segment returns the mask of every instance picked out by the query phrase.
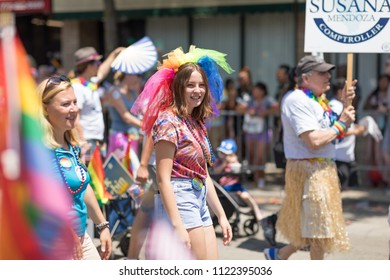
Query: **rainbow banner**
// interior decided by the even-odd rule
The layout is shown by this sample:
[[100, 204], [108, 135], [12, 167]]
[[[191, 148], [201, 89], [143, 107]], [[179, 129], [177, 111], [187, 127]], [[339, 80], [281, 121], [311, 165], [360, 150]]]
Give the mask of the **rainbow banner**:
[[95, 149], [93, 153], [90, 161], [88, 165], [88, 170], [90, 174], [91, 178], [91, 182], [90, 183], [94, 191], [96, 197], [100, 206], [105, 205], [112, 198], [111, 194], [107, 190], [104, 183], [105, 175], [101, 155], [100, 146], [98, 145]]
[[36, 93], [36, 85], [31, 73], [26, 53], [16, 33], [13, 14], [0, 14], [0, 141], [0, 259], [6, 259], [10, 260], [21, 259], [29, 260], [36, 259], [71, 259], [73, 251], [73, 236], [67, 214], [71, 201], [66, 189], [55, 177], [51, 164], [52, 160], [50, 151], [44, 146], [42, 139], [43, 133], [39, 123], [39, 116], [37, 110], [39, 103]]

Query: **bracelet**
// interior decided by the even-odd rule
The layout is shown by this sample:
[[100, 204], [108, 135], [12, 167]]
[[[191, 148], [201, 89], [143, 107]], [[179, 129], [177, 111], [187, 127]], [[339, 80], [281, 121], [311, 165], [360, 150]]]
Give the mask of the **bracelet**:
[[345, 132], [346, 132], [348, 128], [345, 122], [341, 121], [342, 120], [337, 120], [338, 123], [343, 127], [344, 131]]
[[333, 126], [329, 127], [335, 131], [337, 136], [340, 134], [339, 130], [335, 127]]
[[343, 134], [345, 130], [343, 126], [337, 121], [335, 121], [333, 125], [335, 127], [340, 131], [340, 135], [342, 132]]
[[344, 138], [344, 136], [346, 129], [345, 123], [339, 121], [335, 121], [331, 127], [333, 129], [338, 131], [337, 136], [336, 138], [340, 140], [340, 139]]
[[97, 225], [96, 226], [99, 232], [100, 233], [103, 229], [108, 228], [109, 228], [109, 223], [110, 222], [106, 221], [104, 222], [103, 222]]

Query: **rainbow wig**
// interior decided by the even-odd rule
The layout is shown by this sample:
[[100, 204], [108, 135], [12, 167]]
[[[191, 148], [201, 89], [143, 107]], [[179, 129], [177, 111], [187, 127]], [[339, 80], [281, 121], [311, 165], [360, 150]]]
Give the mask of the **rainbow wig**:
[[131, 112], [136, 115], [143, 115], [142, 130], [149, 134], [156, 119], [161, 111], [165, 110], [168, 106], [172, 104], [173, 98], [173, 94], [171, 90], [171, 85], [176, 73], [181, 65], [189, 62], [198, 64], [204, 71], [207, 77], [209, 88], [212, 98], [212, 105], [215, 115], [219, 115], [215, 104], [221, 102], [223, 91], [223, 82], [218, 70], [218, 65], [229, 74], [234, 71], [227, 62], [225, 58], [226, 54], [213, 50], [197, 48], [191, 44], [188, 52], [184, 53], [181, 47], [177, 48], [166, 55], [166, 57], [158, 67], [158, 71], [148, 79], [143, 90], [132, 107]]

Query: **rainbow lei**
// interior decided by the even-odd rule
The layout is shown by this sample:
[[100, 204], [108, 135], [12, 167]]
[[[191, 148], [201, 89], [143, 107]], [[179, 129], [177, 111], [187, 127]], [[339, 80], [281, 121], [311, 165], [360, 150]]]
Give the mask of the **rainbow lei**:
[[325, 114], [326, 114], [330, 121], [331, 125], [332, 125], [337, 121], [338, 117], [336, 113], [332, 111], [331, 107], [329, 106], [329, 102], [327, 98], [323, 95], [316, 97], [311, 90], [306, 88], [297, 88], [303, 91], [309, 98], [319, 103], [323, 109]]
[[96, 91], [98, 87], [97, 83], [96, 83], [89, 81], [82, 77], [77, 77], [73, 79], [71, 79], [71, 83], [80, 83], [84, 86], [88, 87], [90, 90], [95, 91]]

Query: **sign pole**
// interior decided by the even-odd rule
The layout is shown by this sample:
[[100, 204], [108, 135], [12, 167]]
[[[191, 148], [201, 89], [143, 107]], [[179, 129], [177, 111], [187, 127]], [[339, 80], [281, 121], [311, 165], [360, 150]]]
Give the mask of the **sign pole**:
[[[346, 84], [347, 89], [351, 87], [352, 86], [353, 76], [353, 53], [348, 53], [347, 56], [347, 86]], [[349, 99], [346, 103], [346, 107], [347, 106], [351, 105], [352, 101], [350, 100]]]

